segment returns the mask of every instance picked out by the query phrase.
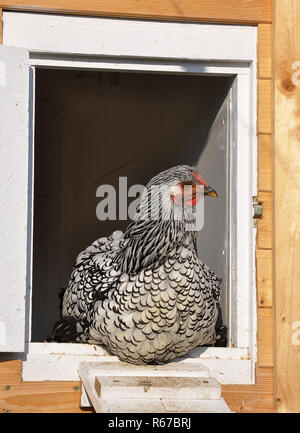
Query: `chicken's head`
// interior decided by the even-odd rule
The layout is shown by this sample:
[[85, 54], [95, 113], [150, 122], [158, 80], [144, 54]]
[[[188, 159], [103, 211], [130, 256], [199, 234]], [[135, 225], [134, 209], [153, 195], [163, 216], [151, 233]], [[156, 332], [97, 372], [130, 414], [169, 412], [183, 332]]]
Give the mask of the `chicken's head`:
[[188, 231], [191, 242], [195, 238], [196, 234], [201, 228], [197, 223], [197, 212], [199, 208], [195, 205], [206, 196], [218, 197], [216, 191], [212, 188], [208, 184], [195, 168], [185, 165], [179, 165], [166, 170], [153, 177], [147, 185], [143, 193], [135, 215], [134, 221], [129, 225], [124, 235], [124, 245], [115, 258], [119, 263], [121, 269], [126, 273], [136, 272], [149, 265], [163, 262], [168, 253], [173, 249], [176, 244], [181, 244]]
[[199, 172], [193, 167], [186, 165], [179, 165], [166, 170], [153, 177], [146, 187], [145, 193], [141, 202], [141, 213], [148, 216], [151, 208], [151, 216], [155, 219], [166, 219], [171, 218], [190, 220], [197, 204], [206, 196], [218, 197], [217, 193], [213, 188], [209, 186], [207, 182]]
[[209, 196], [218, 197], [217, 192], [213, 188], [209, 186], [207, 182], [193, 167], [185, 166], [181, 166], [173, 168], [176, 173], [179, 168], [178, 173], [179, 177], [173, 181], [170, 187], [170, 197], [173, 202], [178, 205], [183, 204], [189, 206], [194, 206], [198, 203], [202, 196]]

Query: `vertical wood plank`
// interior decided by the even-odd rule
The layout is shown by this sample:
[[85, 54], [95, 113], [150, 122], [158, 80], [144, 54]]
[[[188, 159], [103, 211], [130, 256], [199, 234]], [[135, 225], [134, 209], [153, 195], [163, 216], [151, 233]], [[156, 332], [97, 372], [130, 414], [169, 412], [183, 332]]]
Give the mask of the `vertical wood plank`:
[[258, 249], [256, 252], [256, 260], [257, 282], [257, 303], [258, 307], [272, 307], [272, 250], [262, 250]]
[[2, 18], [3, 16], [3, 11], [1, 7], [0, 10], [0, 44], [2, 44], [3, 37], [2, 39], [3, 22]]
[[261, 191], [272, 191], [272, 136], [269, 134], [258, 135], [258, 189]]
[[272, 193], [263, 191], [259, 191], [258, 195], [258, 199], [263, 205], [263, 218], [258, 220], [257, 229], [257, 249], [271, 249], [272, 247]]
[[273, 333], [272, 312], [272, 308], [258, 308], [258, 328], [257, 335], [258, 355], [258, 359], [257, 363], [258, 367], [269, 367], [273, 366]]
[[298, 65], [296, 70], [292, 67], [295, 62], [300, 62], [300, 0], [274, 0], [274, 43], [273, 48], [274, 64], [274, 132], [274, 177], [275, 193], [274, 210], [275, 232], [275, 307], [275, 350], [276, 358], [275, 389], [278, 412], [300, 412], [300, 370], [299, 366], [300, 344], [299, 332], [300, 328], [300, 191], [300, 148], [299, 144], [300, 132], [299, 114], [300, 110], [300, 74], [295, 76], [296, 72], [300, 70]]
[[257, 51], [258, 61], [258, 78], [271, 78], [272, 74], [272, 24], [258, 24], [258, 47]]
[[268, 79], [267, 80], [259, 79], [258, 82], [258, 133], [268, 133], [268, 134], [272, 132], [272, 81]]
[[[272, 163], [272, 83], [271, 79], [272, 75], [272, 24], [258, 24], [258, 47], [257, 51], [258, 59], [258, 191], [259, 189], [258, 197], [263, 202], [264, 210], [263, 219], [258, 222], [257, 246], [256, 255], [257, 295], [258, 317], [258, 363], [256, 371], [256, 383], [260, 385], [260, 382], [265, 380], [265, 376], [258, 374], [262, 371], [267, 370], [269, 375], [266, 380], [271, 379], [273, 384], [273, 368], [264, 366], [273, 366], [272, 317], [272, 289], [272, 237], [273, 233], [272, 216], [272, 174], [273, 170]], [[273, 392], [273, 386], [270, 392], [272, 399], [272, 407], [274, 411]]]

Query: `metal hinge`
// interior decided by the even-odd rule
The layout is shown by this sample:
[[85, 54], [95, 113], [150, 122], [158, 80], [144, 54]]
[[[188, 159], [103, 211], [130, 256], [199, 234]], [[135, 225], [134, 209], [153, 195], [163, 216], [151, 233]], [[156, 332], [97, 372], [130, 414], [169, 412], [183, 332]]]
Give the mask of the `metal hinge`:
[[263, 216], [263, 206], [262, 202], [258, 201], [257, 197], [255, 195], [253, 198], [253, 226], [256, 227], [257, 227], [257, 220], [262, 218]]

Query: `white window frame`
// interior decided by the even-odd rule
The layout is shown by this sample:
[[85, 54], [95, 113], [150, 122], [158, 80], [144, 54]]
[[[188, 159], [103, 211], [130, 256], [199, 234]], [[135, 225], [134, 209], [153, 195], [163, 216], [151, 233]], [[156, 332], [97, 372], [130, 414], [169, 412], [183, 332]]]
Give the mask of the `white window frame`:
[[[234, 177], [235, 201], [232, 205], [232, 218], [236, 218], [236, 238], [232, 240], [231, 265], [232, 285], [237, 285], [237, 290], [230, 293], [230, 339], [235, 342], [235, 347], [221, 348], [198, 348], [193, 351], [195, 358], [186, 358], [182, 362], [197, 362], [208, 367], [222, 384], [250, 384], [255, 382], [256, 342], [256, 304], [255, 249], [256, 230], [253, 226], [252, 198], [257, 192], [256, 92], [256, 48], [257, 34], [256, 27], [250, 26], [161, 22], [14, 12], [3, 12], [3, 44], [28, 49], [32, 74], [31, 102], [33, 100], [35, 67], [54, 68], [77, 68], [81, 69], [188, 74], [235, 75], [235, 91], [237, 98], [236, 139], [233, 143], [237, 169], [232, 171]], [[78, 380], [78, 362], [104, 359], [119, 362], [116, 357], [109, 356], [103, 347], [80, 344], [46, 343], [30, 343], [31, 312], [27, 311], [27, 325], [26, 346], [23, 365], [23, 380], [37, 381], [42, 380]], [[31, 283], [27, 290], [27, 295], [31, 301]], [[34, 108], [33, 102], [30, 108], [32, 120]], [[33, 150], [30, 156], [33, 165]]]

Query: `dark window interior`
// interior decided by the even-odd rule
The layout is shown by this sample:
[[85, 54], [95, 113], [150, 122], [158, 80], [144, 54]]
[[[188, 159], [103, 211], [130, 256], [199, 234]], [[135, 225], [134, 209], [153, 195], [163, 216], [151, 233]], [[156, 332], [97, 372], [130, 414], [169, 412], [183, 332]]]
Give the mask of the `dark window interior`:
[[124, 230], [129, 221], [99, 221], [96, 217], [96, 207], [100, 199], [96, 197], [96, 188], [102, 184], [118, 185], [119, 176], [128, 176], [128, 187], [134, 184], [146, 184], [150, 178], [162, 170], [178, 164], [196, 164], [207, 181], [219, 192], [219, 199], [208, 200], [205, 209], [205, 224], [198, 236], [199, 257], [211, 267], [223, 278], [222, 317], [224, 324], [228, 323], [227, 292], [228, 274], [228, 157], [230, 113], [229, 102], [229, 90], [232, 84], [231, 77], [128, 73], [93, 71], [36, 69], [34, 192], [33, 270], [32, 314], [32, 342], [42, 342], [50, 335], [54, 322], [59, 318], [59, 304], [58, 291], [66, 286], [77, 255], [97, 238], [109, 235], [116, 229]]

